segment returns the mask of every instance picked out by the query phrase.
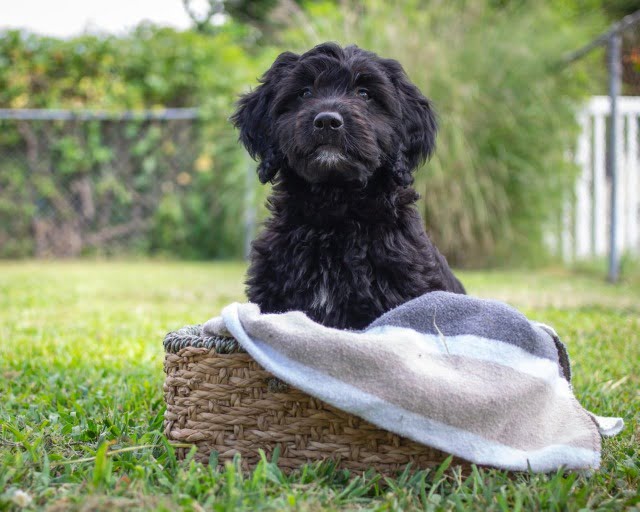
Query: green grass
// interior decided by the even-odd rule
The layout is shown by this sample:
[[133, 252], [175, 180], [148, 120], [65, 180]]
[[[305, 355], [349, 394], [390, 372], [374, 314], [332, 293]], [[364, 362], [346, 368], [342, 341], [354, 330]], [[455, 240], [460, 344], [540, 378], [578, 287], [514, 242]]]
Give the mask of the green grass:
[[603, 468], [590, 476], [574, 474], [529, 475], [474, 468], [469, 476], [454, 468], [400, 475], [390, 480], [373, 473], [349, 474], [327, 463], [310, 465], [287, 477], [275, 465], [265, 460], [253, 474], [243, 475], [232, 464], [219, 472], [190, 461], [178, 462], [162, 435], [162, 340], [166, 331], [206, 320], [228, 302], [243, 299], [242, 264], [128, 263], [83, 262], [57, 263], [0, 263], [0, 510], [17, 508], [21, 490], [32, 499], [29, 508], [56, 510], [232, 510], [236, 509], [289, 510], [353, 509], [362, 510], [437, 510], [441, 509], [536, 510], [621, 509], [640, 506], [639, 403], [640, 319], [640, 283], [632, 282], [614, 287], [589, 274], [571, 274], [565, 271], [461, 273], [470, 293], [509, 301], [531, 317], [554, 326], [568, 345], [574, 365], [576, 395], [586, 407], [600, 414], [625, 416], [626, 428], [618, 437], [604, 441]]

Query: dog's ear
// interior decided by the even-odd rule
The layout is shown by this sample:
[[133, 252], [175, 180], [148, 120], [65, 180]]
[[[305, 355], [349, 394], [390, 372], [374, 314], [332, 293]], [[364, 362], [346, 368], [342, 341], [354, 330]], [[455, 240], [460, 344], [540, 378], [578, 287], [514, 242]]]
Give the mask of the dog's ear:
[[401, 127], [403, 134], [402, 142], [399, 147], [393, 169], [394, 179], [400, 184], [404, 186], [410, 185], [413, 181], [412, 172], [429, 158], [435, 149], [435, 142], [437, 130], [437, 123], [436, 116], [431, 103], [409, 79], [402, 67], [397, 61], [390, 59], [385, 59], [383, 63], [392, 82], [397, 90], [401, 111]]
[[273, 139], [273, 122], [270, 108], [274, 98], [278, 84], [287, 70], [298, 61], [299, 56], [290, 52], [286, 52], [279, 55], [271, 67], [259, 80], [261, 84], [255, 89], [241, 97], [237, 104], [237, 110], [231, 117], [231, 121], [240, 132], [239, 139], [254, 159], [259, 158], [258, 175], [262, 184], [273, 179], [283, 163], [283, 157]]

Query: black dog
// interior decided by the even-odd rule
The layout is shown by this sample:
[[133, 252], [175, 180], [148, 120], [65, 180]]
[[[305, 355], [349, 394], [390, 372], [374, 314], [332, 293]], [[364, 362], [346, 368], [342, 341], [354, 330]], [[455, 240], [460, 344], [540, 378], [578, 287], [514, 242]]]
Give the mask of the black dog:
[[465, 293], [464, 288], [452, 273], [446, 261], [429, 240], [414, 204], [419, 196], [412, 187], [414, 169], [431, 155], [435, 145], [436, 119], [430, 103], [410, 81], [399, 63], [352, 46], [344, 48], [327, 42], [302, 55], [282, 53], [261, 79], [261, 86], [242, 97], [232, 119], [248, 152], [262, 161], [258, 168], [259, 181], [275, 183], [267, 205], [273, 214], [254, 243], [248, 277], [248, 298], [266, 312], [302, 311], [316, 321], [331, 327], [361, 329], [386, 311], [426, 292], [440, 290]]

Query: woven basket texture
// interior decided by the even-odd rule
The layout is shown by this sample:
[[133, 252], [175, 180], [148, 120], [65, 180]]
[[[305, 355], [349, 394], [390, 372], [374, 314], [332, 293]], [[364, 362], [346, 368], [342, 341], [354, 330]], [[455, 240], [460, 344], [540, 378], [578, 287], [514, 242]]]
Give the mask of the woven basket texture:
[[[432, 467], [441, 463], [447, 454], [381, 429], [353, 415], [346, 413], [283, 383], [258, 365], [233, 338], [203, 337], [199, 326], [190, 326], [167, 335], [165, 339], [165, 374], [164, 394], [166, 406], [164, 434], [173, 441], [197, 446], [196, 460], [209, 463], [212, 452], [217, 452], [218, 463], [222, 464], [240, 454], [243, 468], [249, 470], [260, 460], [258, 449], [262, 449], [270, 460], [276, 446], [280, 447], [279, 466], [284, 470], [295, 469], [308, 462], [326, 459], [335, 460], [341, 468], [358, 471], [374, 469], [387, 475], [403, 470], [408, 463], [415, 469]], [[182, 458], [189, 452], [189, 448], [177, 448], [178, 456]]]

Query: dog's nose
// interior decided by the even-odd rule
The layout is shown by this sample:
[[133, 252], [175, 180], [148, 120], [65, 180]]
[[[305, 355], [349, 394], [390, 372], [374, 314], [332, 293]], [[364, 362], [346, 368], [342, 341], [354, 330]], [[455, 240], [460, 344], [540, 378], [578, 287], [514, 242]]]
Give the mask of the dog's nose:
[[321, 130], [326, 129], [331, 129], [336, 130], [340, 129], [343, 125], [343, 117], [339, 113], [335, 112], [321, 112], [315, 117], [314, 122], [314, 127]]

